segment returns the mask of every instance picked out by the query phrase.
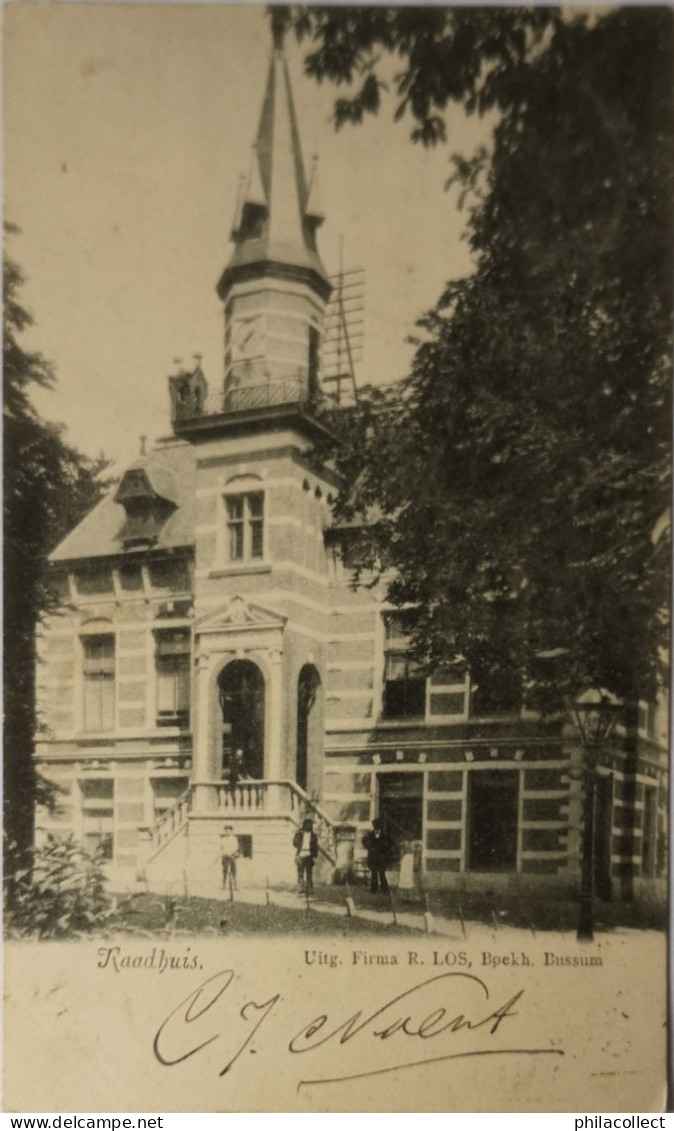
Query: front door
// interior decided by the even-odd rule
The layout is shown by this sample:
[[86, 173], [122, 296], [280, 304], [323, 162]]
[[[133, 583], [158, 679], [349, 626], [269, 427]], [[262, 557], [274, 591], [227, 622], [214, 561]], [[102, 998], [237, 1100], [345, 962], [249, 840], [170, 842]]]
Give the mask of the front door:
[[398, 773], [392, 772], [378, 774], [379, 792], [378, 814], [386, 820], [390, 832], [398, 845], [405, 841], [422, 840], [423, 775], [419, 773]]
[[515, 871], [517, 863], [518, 795], [519, 775], [517, 771], [473, 771], [469, 774], [468, 853], [467, 863], [470, 870], [486, 872], [499, 871]]
[[234, 757], [238, 750], [242, 751], [243, 756], [240, 768], [240, 776], [255, 779], [264, 778], [264, 709], [265, 689], [264, 678], [259, 668], [252, 662], [245, 660], [236, 660], [227, 665], [220, 675], [218, 682], [219, 699], [222, 712], [222, 771], [224, 780], [228, 779]]

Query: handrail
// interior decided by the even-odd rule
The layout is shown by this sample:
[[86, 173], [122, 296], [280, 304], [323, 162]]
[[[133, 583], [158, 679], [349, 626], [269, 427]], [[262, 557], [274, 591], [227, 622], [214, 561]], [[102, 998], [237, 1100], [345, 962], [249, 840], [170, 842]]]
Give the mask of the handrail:
[[[157, 817], [152, 832], [153, 843], [158, 847], [183, 825], [191, 807], [191, 785], [185, 790], [170, 807]], [[164, 835], [165, 826], [170, 826]]]
[[172, 407], [173, 421], [177, 423], [281, 404], [305, 404], [311, 400], [307, 373], [299, 369], [295, 374], [248, 385], [233, 386], [225, 390], [203, 390], [199, 388], [187, 389], [175, 399]]
[[337, 854], [336, 847], [336, 825], [312, 798], [295, 782], [287, 780], [283, 783], [288, 787], [291, 793], [298, 797], [305, 806], [305, 813], [309, 808], [319, 820], [318, 828], [316, 832], [320, 849], [332, 864], [336, 863]]
[[291, 791], [299, 796], [304, 803], [323, 820], [333, 828], [338, 827], [339, 823], [335, 822], [325, 813], [314, 799], [301, 787], [295, 782], [289, 779], [283, 779], [277, 784], [282, 784], [288, 786]]
[[[262, 778], [240, 777], [238, 784], [251, 784], [268, 786], [287, 785], [291, 786], [295, 784], [288, 779], [268, 779]], [[230, 785], [225, 779], [196, 779], [190, 782], [190, 787], [193, 788], [197, 786], [215, 786]]]
[[336, 863], [336, 831], [341, 825], [330, 818], [302, 787], [290, 779], [258, 779], [244, 778], [233, 787], [221, 779], [193, 781], [173, 805], [158, 817], [152, 832], [152, 840], [157, 850], [185, 823], [192, 808], [192, 797], [195, 789], [204, 787], [216, 789], [221, 810], [233, 810], [232, 816], [263, 810], [269, 787], [283, 788], [288, 792], [290, 799], [289, 815], [299, 825], [301, 807], [311, 814], [317, 822], [316, 832], [320, 850], [332, 864]]
[[[334, 825], [338, 825], [321, 808], [304, 789], [291, 779], [241, 778], [237, 784], [237, 788], [242, 785], [282, 786], [287, 788], [298, 796], [305, 803], [328, 823]], [[190, 782], [190, 788], [209, 786], [229, 786], [225, 779], [203, 779]]]
[[[333, 821], [310, 795], [292, 779], [263, 779], [241, 778], [237, 784], [236, 789], [247, 785], [254, 786], [279, 786], [286, 787], [323, 820], [333, 828], [341, 827], [341, 823]], [[226, 781], [220, 779], [192, 781], [191, 787], [210, 787], [225, 786], [231, 788]]]
[[[291, 799], [296, 800], [298, 811], [301, 805], [311, 811], [319, 821], [316, 831], [321, 852], [334, 864], [336, 860], [336, 829], [342, 826], [330, 818], [302, 787], [291, 779], [242, 779], [234, 789], [240, 789], [245, 786], [262, 787], [265, 793], [267, 787], [281, 787], [287, 789]], [[224, 790], [222, 795], [226, 800], [231, 789], [223, 780], [204, 780], [192, 782], [193, 787], [214, 787]], [[291, 801], [291, 817], [293, 808]], [[245, 805], [240, 810], [245, 811]]]

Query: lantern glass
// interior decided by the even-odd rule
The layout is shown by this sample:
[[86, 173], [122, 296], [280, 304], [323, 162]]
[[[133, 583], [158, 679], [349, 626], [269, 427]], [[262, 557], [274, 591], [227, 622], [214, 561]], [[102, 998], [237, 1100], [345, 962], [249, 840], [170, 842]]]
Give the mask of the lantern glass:
[[573, 704], [573, 711], [581, 736], [584, 746], [595, 750], [601, 747], [608, 739], [615, 724], [617, 715], [621, 709], [620, 705], [603, 695], [599, 700], [589, 701], [578, 701]]

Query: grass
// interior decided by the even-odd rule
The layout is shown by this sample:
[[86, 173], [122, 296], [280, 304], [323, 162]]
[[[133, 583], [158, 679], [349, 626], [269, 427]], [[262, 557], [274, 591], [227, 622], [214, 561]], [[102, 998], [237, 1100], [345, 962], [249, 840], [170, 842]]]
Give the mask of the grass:
[[[138, 895], [121, 904], [110, 925], [114, 930], [153, 934], [166, 931], [188, 934], [238, 935], [276, 934], [281, 935], [310, 934], [349, 938], [355, 935], [395, 936], [416, 934], [423, 929], [424, 903], [418, 898], [409, 899], [395, 898], [395, 910], [400, 913], [411, 913], [419, 920], [417, 929], [393, 923], [388, 898], [359, 887], [350, 889], [356, 904], [356, 915], [348, 918], [344, 909], [345, 887], [317, 886], [316, 896], [320, 903], [332, 903], [342, 913], [323, 911], [313, 906], [307, 909], [302, 897], [297, 896], [297, 907], [280, 906], [272, 901], [269, 905], [222, 901], [196, 897], [171, 899], [151, 894]], [[509, 926], [540, 931], [575, 931], [579, 913], [578, 902], [571, 900], [542, 900], [520, 895], [449, 893], [445, 891], [429, 893], [429, 908], [432, 913], [457, 922], [480, 922], [492, 926]], [[602, 931], [624, 928], [666, 930], [667, 909], [659, 904], [605, 902], [598, 900], [595, 906], [596, 929]], [[370, 909], [385, 913], [384, 922], [363, 917]]]
[[391, 922], [383, 923], [326, 912], [307, 908], [298, 896], [297, 909], [274, 905], [227, 902], [196, 897], [180, 898], [173, 900], [151, 894], [136, 896], [121, 907], [109, 925], [113, 930], [152, 934], [166, 930], [189, 934], [239, 935], [273, 934], [324, 935], [349, 938], [356, 934], [368, 934], [388, 937], [414, 933]]
[[[528, 895], [485, 896], [465, 895], [450, 896], [446, 893], [438, 893], [431, 904], [436, 913], [453, 919], [459, 916], [459, 905], [464, 919], [491, 924], [496, 923], [541, 931], [576, 931], [579, 917], [579, 904], [577, 900], [537, 899]], [[596, 900], [594, 918], [596, 930], [603, 931], [625, 928], [667, 930], [667, 910], [665, 905]]]
[[[546, 899], [527, 894], [491, 892], [482, 894], [444, 891], [428, 892], [429, 909], [433, 914], [458, 922], [480, 922], [491, 926], [495, 923], [541, 931], [576, 930], [579, 916], [579, 902], [572, 899]], [[668, 914], [665, 903], [637, 901], [629, 903], [615, 898], [611, 901], [595, 900], [595, 923], [598, 930], [613, 930], [620, 928], [667, 930]], [[351, 889], [357, 908], [367, 910], [372, 908], [381, 910], [388, 907], [388, 899], [380, 895], [372, 895], [366, 887], [357, 886]], [[396, 910], [402, 913], [411, 912], [422, 916], [426, 905], [419, 896], [403, 897], [397, 895], [395, 899]], [[320, 899], [327, 902], [343, 903], [345, 888], [337, 886], [321, 888]]]

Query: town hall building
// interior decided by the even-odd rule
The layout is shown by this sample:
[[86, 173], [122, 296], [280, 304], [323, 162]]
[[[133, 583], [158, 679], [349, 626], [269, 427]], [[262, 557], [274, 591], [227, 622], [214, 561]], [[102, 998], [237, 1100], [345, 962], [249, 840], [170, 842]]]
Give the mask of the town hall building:
[[[519, 698], [480, 693], [460, 667], [424, 673], [410, 657], [398, 613], [386, 603], [386, 587], [354, 584], [352, 532], [336, 525], [331, 508], [341, 483], [312, 453], [325, 436], [322, 334], [332, 284], [317, 247], [322, 216], [315, 165], [307, 176], [281, 35], [276, 34], [250, 174], [242, 189], [232, 233], [233, 249], [217, 287], [224, 311], [224, 380], [208, 378], [199, 365], [168, 378], [172, 434], [130, 465], [118, 484], [53, 552], [50, 578], [61, 604], [47, 619], [39, 636], [37, 767], [58, 786], [56, 807], [38, 812], [38, 836], [73, 833], [89, 850], [100, 850], [117, 891], [145, 882], [154, 890], [209, 892], [220, 882], [219, 835], [228, 823], [241, 844], [240, 884], [290, 884], [295, 876], [293, 835], [307, 813], [313, 819], [320, 846], [318, 875], [327, 881], [356, 876], [364, 870], [363, 836], [376, 816], [384, 816], [400, 849], [416, 844], [424, 886], [477, 890], [536, 888], [565, 895], [578, 889], [582, 815], [579, 742], [570, 725], [547, 723], [522, 709]], [[605, 890], [628, 872], [642, 891], [665, 876], [667, 708], [643, 705], [635, 789], [630, 794], [619, 728], [605, 752], [596, 795], [596, 866]]]

